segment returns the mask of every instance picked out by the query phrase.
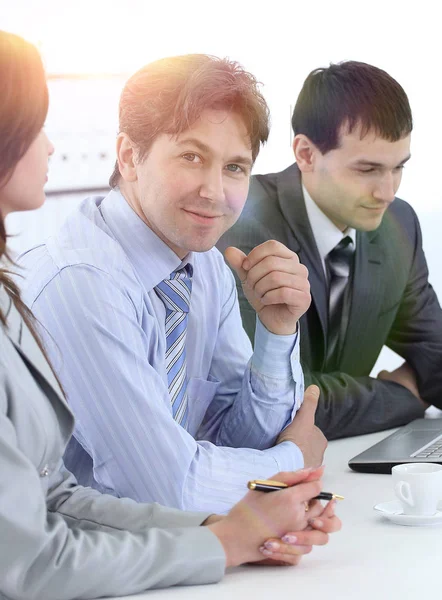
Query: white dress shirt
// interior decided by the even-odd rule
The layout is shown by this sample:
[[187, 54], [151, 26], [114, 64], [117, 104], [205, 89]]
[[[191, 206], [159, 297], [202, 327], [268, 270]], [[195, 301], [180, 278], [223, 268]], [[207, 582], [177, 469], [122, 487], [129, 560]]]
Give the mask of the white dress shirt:
[[356, 229], [348, 227], [345, 231], [341, 231], [325, 214], [314, 201], [311, 197], [304, 185], [302, 186], [304, 197], [306, 210], [312, 230], [313, 234], [319, 253], [326, 278], [328, 279], [328, 275], [325, 262], [328, 255], [344, 237], [349, 236], [352, 240], [356, 249]]

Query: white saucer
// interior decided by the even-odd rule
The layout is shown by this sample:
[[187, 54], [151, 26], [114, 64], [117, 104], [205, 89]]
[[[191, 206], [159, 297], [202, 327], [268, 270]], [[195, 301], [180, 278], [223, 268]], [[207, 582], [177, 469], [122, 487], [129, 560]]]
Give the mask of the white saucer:
[[427, 526], [439, 524], [442, 524], [442, 508], [440, 504], [438, 505], [439, 510], [434, 515], [426, 516], [404, 514], [401, 504], [398, 500], [394, 500], [387, 502], [377, 503], [373, 508], [385, 517], [394, 523], [407, 526]]

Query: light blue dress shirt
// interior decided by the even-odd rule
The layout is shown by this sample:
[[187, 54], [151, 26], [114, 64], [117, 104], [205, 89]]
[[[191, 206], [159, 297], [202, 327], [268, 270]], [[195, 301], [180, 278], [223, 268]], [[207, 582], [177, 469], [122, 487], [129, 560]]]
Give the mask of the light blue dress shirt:
[[[204, 253], [189, 253], [183, 262], [135, 213], [117, 189], [105, 196], [87, 198], [68, 219], [57, 235], [21, 256], [19, 262], [25, 269], [24, 299], [42, 324], [41, 334], [76, 418], [75, 437], [68, 448], [65, 462], [81, 483], [118, 496], [190, 510], [225, 512], [245, 493], [248, 479], [269, 477], [280, 470], [296, 470], [303, 466], [302, 452], [290, 441], [272, 447], [277, 437], [302, 402], [304, 384], [299, 359], [299, 336], [275, 336], [258, 321], [254, 354], [242, 326], [234, 279], [217, 248]], [[187, 359], [189, 421], [186, 431], [173, 419], [165, 363], [165, 307], [153, 288], [178, 267], [191, 263], [194, 269], [186, 345]]]

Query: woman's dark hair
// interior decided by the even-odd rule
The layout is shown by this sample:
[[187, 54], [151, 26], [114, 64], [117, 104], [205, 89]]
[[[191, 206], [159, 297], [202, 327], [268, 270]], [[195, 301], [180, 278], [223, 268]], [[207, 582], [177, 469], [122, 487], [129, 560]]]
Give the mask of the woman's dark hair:
[[324, 153], [339, 147], [341, 130], [344, 125], [349, 133], [360, 124], [362, 137], [372, 130], [381, 138], [394, 142], [408, 135], [413, 127], [411, 110], [407, 96], [401, 85], [386, 72], [374, 66], [361, 62], [348, 61], [337, 64], [332, 64], [327, 68], [318, 68], [310, 73], [304, 83], [296, 103], [292, 118], [292, 126], [295, 135], [304, 134]]
[[[11, 177], [17, 164], [24, 155], [44, 125], [48, 108], [48, 92], [45, 73], [41, 58], [35, 46], [16, 35], [0, 30], [0, 193]], [[0, 285], [3, 285], [22, 316], [35, 336], [35, 329], [32, 325], [33, 318], [31, 313], [21, 300], [18, 286], [12, 281], [9, 271], [4, 267], [0, 267]], [[11, 262], [6, 245], [7, 237], [0, 205], [0, 260], [5, 264], [5, 259]], [[0, 321], [6, 326], [5, 315], [0, 311]]]
[[[245, 70], [236, 62], [203, 54], [191, 54], [161, 59], [147, 65], [134, 74], [127, 82], [121, 94], [119, 109], [119, 132], [125, 132], [137, 147], [140, 161], [146, 156], [156, 137], [162, 133], [178, 135], [193, 125], [205, 109], [225, 109], [233, 111], [240, 115], [245, 125], [250, 140], [253, 160], [257, 157], [261, 145], [267, 140], [269, 133], [269, 110], [265, 100], [258, 88], [258, 83], [254, 76]], [[117, 187], [120, 177], [118, 162], [109, 181], [111, 187]]]

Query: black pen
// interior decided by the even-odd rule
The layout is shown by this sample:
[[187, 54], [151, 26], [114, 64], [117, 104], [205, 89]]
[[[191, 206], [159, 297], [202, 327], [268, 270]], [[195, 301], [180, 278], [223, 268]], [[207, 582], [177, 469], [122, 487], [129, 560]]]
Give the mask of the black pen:
[[[252, 480], [254, 481], [249, 481], [247, 485], [249, 489], [256, 491], [268, 492], [281, 490], [290, 487], [286, 484], [281, 482], [270, 480]], [[320, 494], [311, 499], [326, 500], [328, 501], [333, 500], [342, 500], [345, 498], [340, 495], [328, 492], [320, 492]]]

